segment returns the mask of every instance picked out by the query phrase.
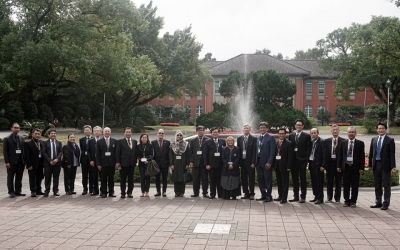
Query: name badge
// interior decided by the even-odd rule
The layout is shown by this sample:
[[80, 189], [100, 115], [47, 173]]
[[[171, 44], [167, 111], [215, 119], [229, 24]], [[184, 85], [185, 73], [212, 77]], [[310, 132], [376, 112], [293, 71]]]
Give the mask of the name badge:
[[336, 154], [332, 154], [331, 157], [332, 159], [336, 159]]
[[352, 162], [353, 161], [353, 157], [347, 157], [347, 161]]
[[246, 154], [246, 150], [243, 150], [243, 151], [242, 155], [245, 156]]
[[17, 149], [16, 152], [16, 154], [21, 154], [21, 150], [19, 149]]
[[260, 153], [260, 147], [258, 150], [258, 153]]
[[38, 157], [41, 158], [42, 157], [40, 153], [39, 153]]
[[180, 160], [182, 157], [179, 155], [177, 155], [176, 158], [178, 160]]
[[141, 158], [140, 162], [141, 161], [142, 162], [146, 162], [147, 160], [147, 158]]
[[298, 150], [297, 146], [295, 149], [294, 147], [294, 151], [297, 152]]
[[214, 155], [215, 156], [219, 157], [221, 155], [219, 154], [221, 153], [218, 152], [214, 153]]
[[233, 162], [228, 162], [228, 165], [233, 165]]
[[202, 151], [197, 151], [197, 155], [202, 155]]
[[313, 161], [314, 159], [313, 155], [312, 157], [311, 155], [309, 158], [310, 161]]
[[276, 160], [280, 160], [281, 158], [280, 154], [279, 156], [276, 156]]
[[105, 152], [105, 156], [111, 156], [111, 152]]
[[87, 151], [85, 151], [85, 155], [87, 155]]

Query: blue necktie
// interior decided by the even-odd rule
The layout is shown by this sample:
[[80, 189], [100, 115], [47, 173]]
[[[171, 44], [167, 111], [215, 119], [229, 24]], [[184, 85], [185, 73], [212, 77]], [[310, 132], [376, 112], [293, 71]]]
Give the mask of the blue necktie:
[[379, 137], [378, 143], [376, 151], [377, 151], [376, 154], [376, 159], [380, 159], [381, 157], [380, 155], [381, 151], [381, 147], [382, 137]]

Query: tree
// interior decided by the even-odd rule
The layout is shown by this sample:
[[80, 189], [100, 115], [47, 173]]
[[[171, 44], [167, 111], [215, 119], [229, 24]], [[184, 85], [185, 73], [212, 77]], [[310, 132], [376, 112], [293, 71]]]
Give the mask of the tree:
[[323, 58], [324, 54], [324, 50], [321, 48], [311, 48], [313, 49], [309, 49], [306, 51], [300, 50], [296, 50], [294, 60], [304, 60], [315, 59], [319, 59]]
[[18, 101], [12, 101], [8, 103], [7, 103], [5, 107], [5, 113], [4, 118], [8, 119], [11, 123], [16, 122], [20, 123], [22, 122], [24, 118], [24, 114], [21, 106], [22, 106], [20, 102]]
[[187, 117], [187, 113], [186, 108], [178, 104], [176, 104], [172, 109], [172, 113], [173, 117], [177, 123], [178, 122], [181, 120], [185, 120], [184, 121], [189, 117]]
[[[400, 19], [393, 17], [373, 17], [371, 21], [367, 24], [354, 24], [348, 28], [338, 29], [328, 34], [326, 38], [318, 42], [324, 49], [324, 54], [328, 56], [323, 60], [321, 64], [324, 69], [333, 76], [337, 76], [337, 83], [335, 87], [335, 96], [345, 100], [349, 99], [349, 93], [363, 90], [367, 87], [371, 88], [384, 104], [390, 103], [390, 121], [393, 121], [395, 112], [394, 104], [400, 93], [400, 45], [398, 42], [400, 39]], [[388, 87], [391, 95], [387, 97]], [[387, 85], [388, 78], [392, 84]]]
[[216, 61], [216, 58], [212, 58], [212, 53], [207, 53], [201, 61], [204, 62]]
[[320, 110], [319, 108], [317, 114], [317, 118], [321, 123], [321, 125], [324, 125], [324, 123], [329, 123], [330, 118], [331, 116], [329, 112], [329, 111], [324, 108], [320, 108]]
[[256, 50], [255, 54], [263, 54], [270, 55], [271, 52], [272, 51], [266, 48], [265, 48], [261, 50]]

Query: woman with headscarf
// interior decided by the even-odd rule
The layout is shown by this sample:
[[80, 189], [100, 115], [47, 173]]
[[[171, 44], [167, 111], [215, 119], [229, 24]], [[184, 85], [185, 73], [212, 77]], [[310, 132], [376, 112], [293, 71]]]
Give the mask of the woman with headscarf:
[[69, 134], [68, 137], [68, 141], [66, 145], [64, 145], [62, 150], [63, 152], [62, 166], [64, 173], [64, 185], [66, 194], [68, 195], [77, 194], [74, 190], [74, 184], [76, 176], [77, 166], [79, 166], [80, 156], [81, 152], [79, 147], [75, 142], [75, 135], [73, 134]]
[[185, 190], [184, 175], [187, 171], [190, 159], [189, 143], [183, 140], [183, 136], [182, 131], [178, 130], [175, 135], [175, 141], [171, 142], [169, 154], [170, 163], [170, 167], [172, 171], [172, 179], [174, 182], [174, 187], [175, 197], [183, 197]]
[[240, 184], [240, 176], [239, 165], [241, 156], [240, 151], [238, 147], [234, 145], [235, 142], [233, 137], [229, 136], [226, 140], [227, 146], [223, 148], [222, 153], [222, 159], [223, 163], [221, 175], [222, 198], [228, 200], [231, 198], [236, 201], [236, 197], [241, 195]]
[[141, 184], [141, 188], [142, 194], [140, 197], [149, 197], [150, 180], [150, 176], [146, 176], [145, 174], [146, 168], [147, 163], [152, 160], [154, 156], [154, 152], [152, 144], [150, 142], [149, 138], [147, 134], [142, 134], [140, 137], [140, 142], [136, 147], [136, 157], [139, 161], [139, 168]]

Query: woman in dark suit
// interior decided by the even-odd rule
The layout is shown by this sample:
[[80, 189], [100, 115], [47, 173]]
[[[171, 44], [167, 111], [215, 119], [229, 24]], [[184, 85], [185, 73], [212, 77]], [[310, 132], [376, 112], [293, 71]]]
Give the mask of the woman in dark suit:
[[226, 139], [227, 146], [223, 148], [222, 153], [222, 159], [223, 163], [221, 175], [222, 198], [228, 200], [231, 198], [236, 201], [236, 197], [241, 195], [240, 184], [240, 176], [239, 165], [241, 157], [240, 150], [237, 146], [234, 145], [234, 138], [230, 136]]
[[146, 176], [145, 174], [146, 168], [148, 161], [152, 160], [154, 156], [154, 152], [152, 144], [150, 142], [149, 138], [147, 134], [142, 134], [140, 137], [140, 142], [141, 143], [136, 146], [136, 157], [139, 161], [139, 167], [141, 183], [141, 187], [142, 195], [139, 197], [149, 197], [150, 180], [150, 176]]
[[81, 154], [79, 146], [75, 143], [75, 135], [73, 134], [69, 134], [68, 136], [68, 140], [67, 144], [63, 146], [62, 153], [63, 151], [62, 167], [64, 170], [64, 181], [65, 191], [67, 195], [77, 194], [74, 190], [74, 184], [76, 175], [77, 167], [78, 165], [79, 167], [80, 154]]

